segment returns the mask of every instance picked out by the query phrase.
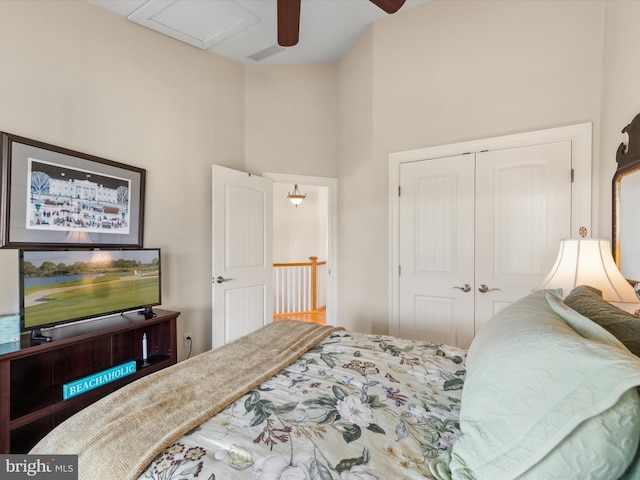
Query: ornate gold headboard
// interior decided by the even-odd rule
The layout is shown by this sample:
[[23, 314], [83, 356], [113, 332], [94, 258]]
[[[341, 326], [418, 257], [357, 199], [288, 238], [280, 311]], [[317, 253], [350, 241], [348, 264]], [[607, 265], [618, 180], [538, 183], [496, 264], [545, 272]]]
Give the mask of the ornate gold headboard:
[[624, 276], [633, 283], [637, 283], [640, 279], [640, 113], [621, 131], [628, 134], [628, 144], [621, 143], [617, 149], [616, 158], [618, 166], [612, 182], [612, 225], [613, 229], [612, 234], [613, 253], [617, 264]]

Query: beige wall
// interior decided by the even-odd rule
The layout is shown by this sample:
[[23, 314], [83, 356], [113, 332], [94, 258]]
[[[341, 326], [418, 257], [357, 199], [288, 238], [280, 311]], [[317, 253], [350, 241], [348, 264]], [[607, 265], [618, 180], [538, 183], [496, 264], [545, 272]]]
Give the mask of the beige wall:
[[374, 171], [371, 167], [373, 138], [373, 31], [369, 29], [339, 63], [339, 119], [340, 125], [339, 140], [338, 189], [338, 258], [340, 269], [338, 280], [338, 319], [341, 325], [353, 330], [367, 332], [371, 331], [371, 292], [373, 280], [370, 276], [373, 251], [372, 247], [376, 240], [371, 238], [373, 229], [376, 236], [386, 236], [387, 232], [379, 228], [381, 220], [384, 225], [384, 218], [376, 218], [373, 209], [373, 179]]
[[337, 69], [335, 64], [308, 64], [310, 65], [246, 66], [246, 167], [249, 172], [259, 174], [264, 172], [331, 177], [337, 177], [338, 137], [337, 111], [338, 99], [336, 94], [337, 82]]
[[[178, 332], [193, 331], [195, 352], [210, 348], [211, 288], [211, 164], [217, 163], [234, 168], [244, 168], [244, 70], [240, 65], [167, 38], [85, 2], [19, 2], [2, 1], [0, 10], [0, 130], [147, 169], [145, 245], [163, 248], [163, 307], [182, 311]], [[0, 313], [18, 312], [17, 250], [0, 250]], [[185, 356], [179, 341], [179, 357]]]
[[[615, 167], [610, 156], [621, 139], [619, 131], [640, 109], [639, 68], [636, 63], [640, 14], [638, 2], [568, 1], [434, 1], [379, 21], [363, 35], [339, 63], [331, 65], [245, 67], [159, 35], [83, 1], [0, 2], [0, 126], [2, 130], [148, 169], [145, 244], [163, 248], [165, 263], [164, 305], [183, 311], [179, 330], [194, 332], [196, 353], [209, 347], [211, 302], [210, 285], [210, 165], [216, 163], [253, 172], [270, 172], [339, 177], [339, 322], [353, 330], [387, 332], [388, 311], [388, 153], [396, 151], [588, 121], [594, 122], [594, 183], [603, 207], [594, 199], [594, 233], [609, 237], [609, 180]], [[15, 312], [17, 307], [17, 251], [0, 250], [0, 313]]]
[[603, 83], [602, 98], [601, 136], [599, 188], [600, 194], [599, 200], [600, 236], [611, 238], [611, 180], [617, 166], [615, 154], [621, 142], [628, 143], [628, 136], [620, 132], [640, 111], [640, 64], [637, 60], [639, 56], [640, 36], [640, 2], [620, 0], [606, 3], [604, 57], [602, 72]]
[[[441, 1], [437, 0], [376, 23], [373, 27], [373, 82], [371, 104], [373, 115], [372, 131], [359, 133], [366, 141], [372, 139], [371, 158], [366, 161], [368, 179], [339, 175], [340, 189], [370, 200], [365, 211], [371, 221], [342, 238], [341, 253], [356, 245], [366, 245], [368, 261], [340, 255], [341, 272], [349, 272], [348, 283], [341, 278], [340, 314], [358, 311], [358, 305], [368, 305], [373, 332], [387, 332], [389, 311], [388, 156], [391, 152], [583, 122], [594, 122], [594, 140], [597, 147], [599, 127], [604, 4], [600, 2], [517, 1]], [[355, 92], [358, 76], [365, 76], [369, 65], [347, 69], [347, 65], [363, 59], [347, 57], [341, 62], [343, 75], [356, 78], [351, 82], [342, 78], [341, 84]], [[362, 165], [361, 159], [343, 156], [341, 170]], [[369, 286], [364, 292], [357, 284]]]

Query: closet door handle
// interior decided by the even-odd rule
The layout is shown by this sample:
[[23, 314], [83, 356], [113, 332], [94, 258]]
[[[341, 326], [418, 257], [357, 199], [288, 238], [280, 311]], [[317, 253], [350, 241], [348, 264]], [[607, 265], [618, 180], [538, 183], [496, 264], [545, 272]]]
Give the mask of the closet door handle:
[[459, 289], [466, 293], [470, 291], [471, 291], [471, 287], [469, 284], [465, 284], [462, 286], [455, 286], [451, 288], [454, 289]]
[[478, 287], [478, 291], [482, 293], [486, 293], [490, 291], [494, 291], [501, 290], [500, 288], [490, 288], [485, 284], [481, 284], [479, 288]]
[[218, 276], [215, 280], [217, 283], [221, 283], [226, 282], [231, 280], [233, 279], [227, 278], [223, 278], [222, 276]]

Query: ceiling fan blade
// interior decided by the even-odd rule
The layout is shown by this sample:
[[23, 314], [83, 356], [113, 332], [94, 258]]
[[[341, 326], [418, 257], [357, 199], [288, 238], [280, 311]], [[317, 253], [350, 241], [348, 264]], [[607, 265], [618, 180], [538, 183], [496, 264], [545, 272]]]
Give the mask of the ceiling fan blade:
[[297, 45], [299, 38], [300, 10], [301, 0], [277, 0], [277, 7], [278, 41], [279, 46], [288, 47]]
[[398, 11], [402, 7], [406, 0], [369, 0], [374, 4], [389, 14], [392, 14]]

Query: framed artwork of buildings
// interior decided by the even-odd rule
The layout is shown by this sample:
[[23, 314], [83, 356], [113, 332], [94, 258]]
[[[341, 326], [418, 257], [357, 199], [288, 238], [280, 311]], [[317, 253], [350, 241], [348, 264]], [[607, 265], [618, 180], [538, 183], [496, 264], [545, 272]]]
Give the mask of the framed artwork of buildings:
[[0, 163], [0, 247], [13, 248], [46, 246], [83, 247], [143, 247], [143, 222], [145, 170], [109, 160], [6, 133], [0, 132], [2, 151]]

